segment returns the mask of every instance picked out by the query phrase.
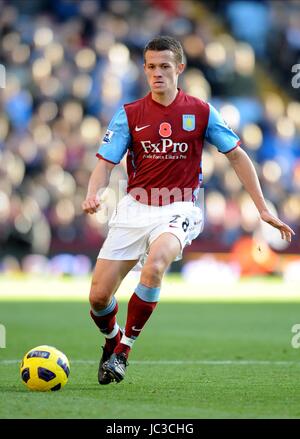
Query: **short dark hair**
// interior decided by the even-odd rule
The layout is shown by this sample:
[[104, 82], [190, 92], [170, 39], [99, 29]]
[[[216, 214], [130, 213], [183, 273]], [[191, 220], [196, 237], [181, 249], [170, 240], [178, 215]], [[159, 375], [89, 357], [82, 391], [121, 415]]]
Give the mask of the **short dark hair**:
[[173, 52], [175, 56], [176, 62], [179, 64], [183, 62], [183, 49], [179, 41], [172, 37], [168, 36], [158, 36], [148, 42], [143, 51], [144, 60], [145, 62], [145, 55], [148, 50], [156, 51], [160, 51], [169, 50]]

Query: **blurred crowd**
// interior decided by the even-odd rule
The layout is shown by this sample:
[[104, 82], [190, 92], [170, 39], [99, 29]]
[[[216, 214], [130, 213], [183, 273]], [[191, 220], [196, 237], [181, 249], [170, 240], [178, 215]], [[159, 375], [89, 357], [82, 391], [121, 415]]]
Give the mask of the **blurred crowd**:
[[[0, 271], [12, 267], [27, 268], [28, 256], [39, 255], [43, 258], [64, 254], [75, 255], [80, 254], [95, 258], [107, 232], [107, 224], [100, 215], [87, 216], [82, 213], [81, 204], [86, 194], [88, 180], [97, 160], [95, 155], [110, 118], [121, 104], [140, 98], [149, 91], [144, 78], [142, 51], [147, 41], [159, 34], [173, 35], [181, 41], [186, 55], [187, 67], [180, 80], [180, 85], [186, 92], [212, 103], [221, 113], [226, 121], [241, 137], [243, 146], [255, 164], [269, 207], [300, 234], [300, 105], [297, 99], [298, 90], [293, 89], [291, 67], [299, 55], [300, 11], [299, 3], [291, 1], [263, 2], [252, 1], [204, 2], [188, 0], [84, 0], [79, 2], [66, 0], [0, 1], [0, 62], [6, 68], [5, 87], [0, 89]], [[243, 236], [253, 234], [276, 251], [294, 253], [300, 250], [298, 236], [289, 247], [268, 229], [261, 227], [255, 207], [244, 191], [225, 157], [207, 143], [203, 156], [205, 199], [205, 229], [186, 251], [229, 252]], [[126, 178], [125, 160], [113, 172], [111, 186], [120, 196], [119, 181]], [[114, 208], [108, 196], [105, 201], [109, 213]]]
[[300, 63], [300, 5], [298, 0], [280, 1], [272, 0], [274, 1], [232, 1], [212, 0], [209, 4], [210, 8], [216, 13], [224, 18], [225, 23], [236, 38], [241, 39], [249, 43], [254, 48], [256, 57], [270, 72], [275, 79], [279, 86], [283, 87], [288, 95], [292, 98], [299, 100], [299, 91], [300, 81], [297, 87], [291, 87], [292, 66]]

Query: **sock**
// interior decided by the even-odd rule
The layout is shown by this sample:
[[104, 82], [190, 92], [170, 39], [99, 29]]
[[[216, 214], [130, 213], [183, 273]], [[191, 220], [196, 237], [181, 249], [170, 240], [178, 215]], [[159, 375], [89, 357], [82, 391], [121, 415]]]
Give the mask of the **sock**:
[[125, 332], [120, 342], [113, 351], [116, 353], [124, 353], [127, 358], [134, 342], [140, 333], [158, 303], [160, 288], [152, 288], [139, 284], [130, 299], [128, 304], [127, 317]]
[[99, 328], [101, 333], [105, 335], [106, 340], [104, 348], [109, 352], [113, 352], [114, 349], [119, 342], [121, 338], [121, 336], [118, 324], [116, 320], [116, 315], [118, 311], [118, 304], [114, 296], [112, 300], [107, 307], [100, 311], [90, 310], [90, 314], [95, 323]]

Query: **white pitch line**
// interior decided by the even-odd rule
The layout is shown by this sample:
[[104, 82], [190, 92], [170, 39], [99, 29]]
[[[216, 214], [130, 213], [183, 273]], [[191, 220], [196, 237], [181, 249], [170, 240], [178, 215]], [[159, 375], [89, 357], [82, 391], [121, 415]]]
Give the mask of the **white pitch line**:
[[[132, 364], [141, 365], [201, 365], [267, 365], [276, 365], [280, 366], [291, 365], [300, 365], [300, 361], [291, 361], [254, 360], [143, 360], [134, 360], [129, 362]], [[90, 364], [92, 365], [100, 363], [98, 360], [90, 360], [78, 359], [76, 360], [70, 360], [70, 365], [77, 364]], [[0, 360], [0, 365], [5, 365], [20, 364], [21, 360], [12, 359], [10, 360]]]

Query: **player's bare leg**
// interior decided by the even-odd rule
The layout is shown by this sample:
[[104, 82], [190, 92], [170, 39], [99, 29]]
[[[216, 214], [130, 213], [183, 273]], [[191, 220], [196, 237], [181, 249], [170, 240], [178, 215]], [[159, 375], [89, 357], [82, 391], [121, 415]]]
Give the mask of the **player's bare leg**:
[[181, 250], [181, 245], [179, 240], [176, 236], [171, 233], [164, 233], [157, 237], [151, 245], [149, 250], [149, 254], [146, 262], [142, 270], [140, 281], [142, 284], [150, 288], [160, 287], [163, 276], [165, 272], [169, 266], [180, 252]]
[[100, 361], [98, 373], [98, 380], [100, 384], [108, 384], [112, 381], [107, 374], [105, 374], [102, 368], [103, 363], [108, 360], [114, 349], [121, 339], [122, 334], [116, 320], [116, 316], [118, 309], [118, 304], [114, 296], [120, 284], [126, 275], [133, 267], [138, 262], [134, 260], [126, 261], [122, 261], [102, 259], [98, 259], [95, 268], [93, 275], [89, 300], [90, 300], [91, 309], [90, 314], [95, 323], [106, 338], [106, 341]]
[[131, 269], [137, 264], [138, 260], [127, 260], [129, 261], [103, 259], [99, 258], [96, 263], [92, 279], [90, 294], [89, 299], [92, 308], [96, 311], [101, 311], [110, 303], [113, 296], [119, 287], [121, 282]]
[[120, 342], [115, 349], [113, 354], [107, 362], [103, 366], [104, 369], [115, 381], [120, 382], [124, 377], [127, 364], [127, 358], [134, 342], [139, 335], [156, 306], [159, 299], [161, 281], [166, 270], [179, 253], [181, 249], [180, 242], [176, 236], [170, 233], [163, 233], [151, 244], [146, 262], [142, 270], [140, 281], [134, 293], [129, 301], [125, 331]]

